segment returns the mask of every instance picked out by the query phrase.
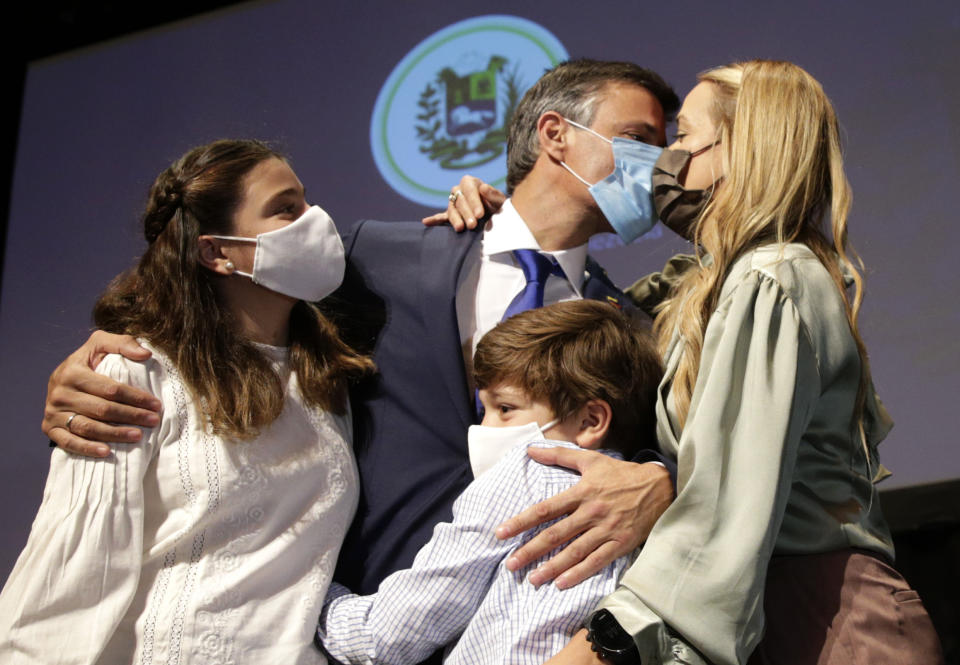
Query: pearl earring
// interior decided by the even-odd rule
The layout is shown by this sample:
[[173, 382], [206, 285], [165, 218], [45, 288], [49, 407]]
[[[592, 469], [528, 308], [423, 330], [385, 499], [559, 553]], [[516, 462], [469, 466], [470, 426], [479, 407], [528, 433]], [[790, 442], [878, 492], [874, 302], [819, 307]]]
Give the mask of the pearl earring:
[[229, 260], [227, 260], [225, 264], [225, 267], [228, 271], [232, 272], [235, 270], [235, 266], [233, 262]]

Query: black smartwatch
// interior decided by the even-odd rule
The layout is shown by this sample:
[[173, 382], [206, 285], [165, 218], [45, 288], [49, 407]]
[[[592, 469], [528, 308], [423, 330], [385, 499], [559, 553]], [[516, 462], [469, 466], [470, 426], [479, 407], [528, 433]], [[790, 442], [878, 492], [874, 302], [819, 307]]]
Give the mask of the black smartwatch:
[[612, 613], [605, 609], [601, 609], [591, 615], [586, 624], [587, 632], [587, 639], [591, 644], [591, 648], [603, 659], [608, 661], [614, 665], [641, 665], [641, 660], [636, 644], [631, 635], [626, 632], [618, 622]]

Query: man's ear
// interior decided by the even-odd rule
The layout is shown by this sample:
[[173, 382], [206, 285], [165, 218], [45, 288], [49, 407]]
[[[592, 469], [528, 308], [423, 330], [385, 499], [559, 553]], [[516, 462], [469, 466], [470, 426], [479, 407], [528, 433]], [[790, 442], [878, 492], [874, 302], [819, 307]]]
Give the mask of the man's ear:
[[198, 248], [199, 262], [208, 269], [220, 275], [229, 275], [233, 273], [235, 269], [232, 262], [222, 253], [220, 246], [216, 239], [208, 235], [202, 235], [198, 237]]
[[612, 410], [608, 402], [601, 399], [593, 399], [583, 406], [577, 414], [579, 421], [579, 428], [574, 441], [579, 447], [587, 449], [596, 449], [601, 448], [606, 440], [612, 421]]
[[540, 116], [537, 125], [538, 136], [541, 154], [549, 155], [556, 162], [565, 161], [564, 155], [567, 148], [567, 137], [569, 125], [560, 114], [554, 111], [547, 111]]

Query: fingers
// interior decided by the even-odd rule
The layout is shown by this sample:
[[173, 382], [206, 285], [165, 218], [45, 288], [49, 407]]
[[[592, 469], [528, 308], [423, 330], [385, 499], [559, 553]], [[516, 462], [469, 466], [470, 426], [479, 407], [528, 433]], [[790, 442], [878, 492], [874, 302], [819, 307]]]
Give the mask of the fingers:
[[75, 436], [62, 427], [55, 427], [47, 433], [51, 441], [61, 448], [69, 452], [88, 457], [105, 457], [109, 455], [110, 449], [107, 445], [97, 442], [85, 440]]
[[[582, 534], [594, 525], [607, 514], [607, 507], [597, 502], [583, 503], [582, 490], [579, 485], [557, 495], [552, 499], [564, 499], [563, 503], [558, 503], [554, 506], [546, 506], [551, 500], [541, 502], [508, 521], [510, 525], [519, 524], [518, 533], [525, 531], [527, 513], [538, 510], [540, 506], [552, 511], [551, 517], [539, 520], [538, 524], [567, 513], [567, 517], [544, 529], [510, 556], [506, 563], [508, 570], [517, 570], [526, 566], [553, 551], [558, 547]], [[596, 548], [605, 540], [596, 532], [588, 539], [569, 545], [574, 548], [559, 560], [568, 562], [566, 567], [555, 565], [547, 569], [553, 572], [547, 580], [564, 571], [568, 567], [577, 563], [589, 554], [591, 550], [582, 550], [584, 546], [591, 542]], [[499, 527], [496, 535], [500, 537]]]
[[539, 566], [528, 575], [527, 580], [536, 587], [556, 578], [581, 562], [604, 544], [602, 540], [598, 540], [595, 534], [591, 531], [582, 535], [571, 542], [553, 557]]
[[77, 356], [85, 358], [89, 368], [94, 369], [107, 354], [118, 353], [131, 360], [145, 360], [151, 356], [150, 351], [140, 346], [136, 339], [128, 335], [118, 335], [96, 330], [88, 339], [67, 361]]
[[606, 458], [602, 453], [583, 449], [574, 449], [559, 447], [529, 447], [527, 450], [528, 456], [542, 464], [553, 466], [558, 466], [579, 471], [583, 473], [590, 464]]
[[421, 222], [426, 226], [437, 226], [446, 223], [448, 219], [448, 214], [446, 210], [442, 212], [438, 213], [422, 218]]
[[468, 228], [475, 228], [479, 219], [485, 215], [484, 199], [481, 195], [481, 187], [485, 185], [484, 181], [469, 175], [464, 175], [458, 186], [452, 190], [452, 194], [459, 190], [460, 194], [454, 202], [458, 213]]
[[458, 232], [468, 229], [474, 229], [479, 224], [479, 220], [489, 213], [499, 211], [507, 197], [503, 192], [473, 176], [466, 175], [461, 178], [461, 182], [450, 190], [449, 201], [446, 211], [425, 217], [421, 220], [424, 225], [433, 226], [448, 223]]
[[140, 361], [146, 360], [152, 356], [152, 353], [147, 349], [141, 346], [132, 336], [125, 335], [121, 337], [121, 342], [116, 352], [131, 360]]
[[506, 562], [508, 570], [519, 570], [548, 555], [565, 543], [569, 544], [530, 574], [529, 579], [535, 586], [556, 579], [559, 588], [573, 586], [636, 547], [645, 540], [655, 522], [672, 500], [673, 488], [667, 470], [656, 464], [637, 464], [615, 460], [600, 454], [560, 448], [547, 449], [529, 448], [528, 455], [542, 463], [559, 465], [580, 470], [581, 478], [577, 485], [524, 511], [497, 527], [497, 537], [503, 539], [564, 514], [569, 516], [544, 529], [511, 555]]
[[[73, 419], [70, 423], [62, 426], [72, 435], [78, 438], [96, 442], [115, 443], [138, 443], [142, 437], [142, 432], [139, 428], [118, 424], [112, 424], [113, 421], [103, 421], [88, 417], [78, 413], [74, 415], [69, 412], [63, 412], [63, 416], [73, 415]], [[156, 417], [152, 412], [146, 412], [151, 414]]]
[[483, 183], [479, 189], [479, 193], [483, 201], [487, 212], [494, 212], [500, 209], [507, 198], [506, 194], [489, 184]]
[[619, 557], [631, 551], [634, 546], [630, 533], [627, 529], [611, 533], [605, 525], [592, 526], [599, 515], [595, 512], [585, 517], [575, 514], [550, 527], [512, 554], [506, 563], [508, 570], [518, 570], [545, 556], [562, 544], [581, 534], [549, 560], [536, 568], [527, 578], [530, 583], [537, 586], [556, 579], [556, 585], [562, 589], [574, 586], [602, 569]]
[[[79, 413], [98, 420], [109, 420], [120, 423], [147, 426], [155, 425], [158, 421], [155, 417], [151, 418], [143, 411], [160, 411], [161, 403], [159, 399], [147, 392], [137, 389], [98, 373], [83, 364], [67, 359], [52, 375], [48, 384], [47, 404], [58, 411], [68, 410]], [[129, 408], [114, 408], [105, 402], [118, 403], [118, 407], [125, 406]], [[99, 398], [93, 401], [89, 397]]]
[[467, 220], [460, 210], [460, 200], [461, 196], [457, 195], [458, 188], [454, 187], [451, 191], [450, 201], [446, 212], [447, 220], [456, 232], [461, 232], [467, 229]]
[[[583, 491], [579, 484], [532, 506], [498, 526], [495, 533], [497, 538], [502, 540], [512, 537], [533, 527], [573, 511], [583, 499]], [[531, 541], [528, 546], [551, 530], [547, 529]], [[551, 548], [544, 550], [541, 554], [548, 552]], [[580, 532], [570, 534], [575, 535]]]
[[[154, 396], [103, 376], [91, 372], [92, 378], [75, 385], [77, 389], [61, 385], [50, 390], [44, 416], [45, 426], [49, 428], [63, 426], [67, 417], [75, 413], [85, 417], [75, 419], [71, 424], [71, 432], [82, 436], [86, 433], [99, 435], [121, 429], [103, 423], [116, 423], [120, 425], [150, 427], [159, 424], [159, 416], [154, 410], [141, 406], [155, 401]], [[125, 427], [126, 434], [114, 434], [106, 439], [113, 441], [139, 441], [139, 430], [134, 427]], [[91, 420], [100, 422], [92, 424]]]
[[[571, 561], [564, 559], [558, 561], [556, 556], [540, 568], [544, 568], [542, 573], [543, 581], [534, 583], [538, 585], [545, 583], [554, 578], [556, 586], [560, 589], [565, 589], [573, 587], [604, 569], [618, 558], [628, 553], [631, 549], [612, 541], [607, 541], [595, 548], [592, 552], [577, 563], [570, 565]], [[561, 553], [565, 552], [569, 547]]]
[[150, 427], [159, 424], [159, 416], [153, 409], [160, 409], [159, 401], [151, 395], [94, 372], [83, 363], [67, 360], [54, 374], [50, 380], [41, 429], [55, 444], [71, 452], [83, 455], [101, 457], [109, 454], [110, 449], [105, 443], [135, 443], [141, 440], [141, 430], [131, 425]]

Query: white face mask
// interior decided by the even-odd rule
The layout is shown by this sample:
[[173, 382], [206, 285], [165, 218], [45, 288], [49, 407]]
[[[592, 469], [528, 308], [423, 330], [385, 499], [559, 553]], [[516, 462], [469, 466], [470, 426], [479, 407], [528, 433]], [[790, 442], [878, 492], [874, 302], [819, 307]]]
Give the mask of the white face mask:
[[519, 445], [547, 439], [543, 432], [558, 424], [559, 419], [554, 419], [542, 427], [535, 421], [521, 426], [495, 427], [479, 425], [471, 425], [468, 430], [468, 450], [472, 471], [476, 479], [494, 465], [510, 450]]
[[254, 238], [230, 236], [210, 236], [219, 239], [256, 243], [252, 274], [236, 270], [235, 274], [250, 278], [254, 282], [276, 292], [310, 302], [319, 301], [337, 289], [342, 282], [345, 268], [345, 261], [343, 244], [330, 216], [318, 206], [312, 206], [300, 217], [287, 226], [258, 235]]

